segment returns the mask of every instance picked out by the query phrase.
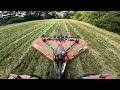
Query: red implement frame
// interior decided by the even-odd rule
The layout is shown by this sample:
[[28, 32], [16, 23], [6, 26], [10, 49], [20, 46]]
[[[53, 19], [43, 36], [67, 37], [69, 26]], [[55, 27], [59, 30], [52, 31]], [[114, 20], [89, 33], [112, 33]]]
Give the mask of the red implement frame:
[[[58, 46], [58, 44], [62, 44], [62, 45], [66, 51], [69, 47], [72, 47], [70, 46], [74, 43], [76, 44], [68, 51], [67, 56], [65, 59], [66, 61], [71, 59], [75, 57], [84, 51], [88, 49], [88, 47], [85, 41], [84, 40], [79, 38], [79, 43], [75, 43], [76, 38], [69, 38], [65, 40], [60, 41], [50, 37], [46, 37], [46, 40], [47, 41], [45, 42], [41, 39], [43, 38], [39, 38], [35, 40], [32, 44], [32, 47], [36, 49], [40, 52], [44, 54], [45, 56], [51, 60], [53, 60], [54, 54], [53, 49], [56, 50]], [[49, 45], [45, 43], [47, 42], [48, 44], [49, 42]], [[50, 48], [51, 45], [52, 48]]]

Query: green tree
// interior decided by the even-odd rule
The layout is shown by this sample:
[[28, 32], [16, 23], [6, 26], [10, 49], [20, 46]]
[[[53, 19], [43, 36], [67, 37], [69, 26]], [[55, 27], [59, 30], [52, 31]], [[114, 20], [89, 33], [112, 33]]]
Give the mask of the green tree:
[[120, 33], [120, 11], [78, 11], [74, 14], [73, 18], [77, 20], [87, 22], [95, 25], [102, 28], [106, 29], [106, 30], [118, 33]]

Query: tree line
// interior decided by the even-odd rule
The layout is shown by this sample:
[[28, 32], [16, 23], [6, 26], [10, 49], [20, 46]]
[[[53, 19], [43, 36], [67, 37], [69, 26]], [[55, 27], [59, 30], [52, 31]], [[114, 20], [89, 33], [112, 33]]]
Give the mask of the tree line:
[[94, 25], [98, 27], [106, 29], [106, 30], [114, 32], [120, 34], [120, 11], [77, 11], [72, 18], [77, 20], [82, 21], [93, 24]]
[[0, 14], [0, 25], [10, 24], [15, 23], [27, 21], [35, 20], [48, 19], [52, 19], [52, 18], [56, 19], [60, 18], [58, 19], [63, 18], [70, 18], [71, 16], [72, 14], [73, 16], [73, 11], [1, 11]]

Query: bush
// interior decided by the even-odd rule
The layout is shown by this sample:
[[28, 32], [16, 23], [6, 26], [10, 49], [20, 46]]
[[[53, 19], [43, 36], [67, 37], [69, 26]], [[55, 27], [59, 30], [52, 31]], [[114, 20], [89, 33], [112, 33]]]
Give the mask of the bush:
[[16, 18], [12, 18], [7, 21], [7, 24], [17, 23], [27, 21], [22, 17], [14, 17]]
[[115, 32], [120, 34], [120, 11], [79, 11], [75, 13], [74, 18], [74, 19], [78, 19], [76, 20], [87, 22], [97, 26], [105, 29], [109, 31]]

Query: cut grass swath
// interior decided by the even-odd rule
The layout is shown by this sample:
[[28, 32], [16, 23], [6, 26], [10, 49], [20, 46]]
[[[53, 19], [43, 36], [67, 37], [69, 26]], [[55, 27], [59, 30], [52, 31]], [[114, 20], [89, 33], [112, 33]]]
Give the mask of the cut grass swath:
[[65, 76], [69, 71], [71, 79], [75, 79], [80, 75], [89, 73], [93, 73], [97, 74], [102, 73], [106, 73], [112, 75], [113, 78], [120, 78], [120, 36], [111, 32], [103, 30], [94, 26], [90, 24], [81, 22], [80, 21], [65, 19], [49, 19], [47, 20], [39, 20], [8, 25], [4, 26], [0, 26], [0, 78], [7, 78], [8, 73], [25, 74], [32, 74], [40, 76], [45, 79], [49, 77], [50, 74], [52, 78], [55, 78], [54, 73], [53, 66], [53, 62], [48, 60], [44, 55], [40, 53], [36, 50], [31, 47], [32, 42], [37, 38], [43, 34], [53, 36], [57, 34], [61, 34], [70, 36], [74, 36], [79, 35], [87, 42], [89, 46], [89, 50], [82, 54], [76, 58], [73, 59], [68, 62], [65, 72]]

